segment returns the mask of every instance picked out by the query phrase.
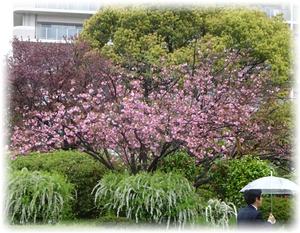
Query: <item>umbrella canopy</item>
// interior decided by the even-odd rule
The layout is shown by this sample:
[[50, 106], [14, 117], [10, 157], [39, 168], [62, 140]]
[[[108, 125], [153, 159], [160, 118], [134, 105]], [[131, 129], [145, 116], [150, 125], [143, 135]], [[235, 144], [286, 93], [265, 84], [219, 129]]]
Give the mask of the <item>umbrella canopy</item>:
[[247, 190], [256, 189], [261, 189], [263, 194], [295, 194], [298, 188], [298, 186], [293, 182], [287, 179], [278, 177], [270, 176], [266, 177], [263, 177], [258, 179], [251, 182], [242, 189], [241, 188], [240, 192], [243, 192]]

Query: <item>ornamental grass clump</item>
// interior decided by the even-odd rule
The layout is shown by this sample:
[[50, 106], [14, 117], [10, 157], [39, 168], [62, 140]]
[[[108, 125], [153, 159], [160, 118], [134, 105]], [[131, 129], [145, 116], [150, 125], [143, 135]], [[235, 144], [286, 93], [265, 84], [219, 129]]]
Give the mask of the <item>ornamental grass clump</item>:
[[208, 201], [208, 205], [205, 210], [206, 220], [206, 222], [213, 226], [217, 227], [228, 228], [230, 218], [234, 216], [236, 217], [237, 215], [237, 211], [235, 205], [232, 203], [227, 203], [223, 201], [217, 200], [219, 199], [211, 199]]
[[142, 173], [132, 176], [125, 174], [117, 174], [111, 173], [104, 176], [95, 187], [93, 191], [95, 195], [95, 202], [98, 207], [105, 211], [112, 211], [119, 217], [125, 217], [129, 219], [135, 220], [136, 223], [140, 222], [147, 223], [166, 223], [168, 228], [170, 224], [182, 226], [187, 222], [193, 222], [198, 213], [198, 198], [193, 187], [189, 184], [188, 180], [179, 174], [169, 173], [167, 174], [158, 172], [153, 174], [147, 173]]
[[77, 150], [58, 150], [48, 153], [31, 153], [25, 156], [18, 156], [15, 160], [11, 160], [9, 166], [14, 170], [20, 170], [24, 167], [31, 171], [39, 170], [40, 171], [46, 171], [52, 173], [57, 173], [61, 174], [67, 178], [67, 181], [73, 184], [76, 191], [76, 201], [74, 201], [70, 215], [70, 218], [74, 217], [77, 218], [95, 218], [98, 214], [94, 207], [94, 199], [91, 193], [94, 187], [101, 178], [105, 174], [106, 170], [102, 164], [91, 157], [91, 156]]
[[57, 223], [62, 218], [64, 214], [67, 214], [70, 209], [70, 203], [72, 199], [73, 187], [70, 183], [67, 183], [64, 177], [58, 174], [38, 171], [30, 172], [26, 167], [21, 170], [15, 171], [11, 171], [8, 182], [8, 189], [6, 201], [6, 210], [10, 223], [15, 224], [42, 223]]

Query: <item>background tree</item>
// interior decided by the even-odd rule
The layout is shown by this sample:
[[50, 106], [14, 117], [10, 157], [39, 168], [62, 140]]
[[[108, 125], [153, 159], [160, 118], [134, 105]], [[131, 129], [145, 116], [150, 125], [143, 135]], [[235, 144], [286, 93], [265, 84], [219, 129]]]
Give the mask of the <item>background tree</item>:
[[259, 63], [266, 61], [271, 67], [273, 81], [277, 84], [286, 84], [286, 81], [290, 81], [291, 69], [291, 34], [287, 24], [284, 21], [282, 15], [270, 18], [267, 17], [265, 13], [257, 10], [237, 9], [225, 9], [217, 16], [209, 15], [207, 19], [207, 29], [208, 33], [214, 36], [223, 38], [227, 47], [239, 49], [251, 49], [251, 55], [256, 58], [256, 62]]
[[251, 55], [256, 58], [256, 63], [261, 63], [266, 62], [270, 65], [276, 83], [284, 83], [290, 78], [291, 56], [291, 34], [287, 25], [282, 17], [278, 16], [271, 18], [267, 17], [265, 13], [258, 10], [221, 8], [158, 8], [153, 7], [145, 8], [142, 7], [138, 8], [128, 7], [130, 8], [103, 8], [96, 14], [86, 21], [81, 37], [90, 42], [93, 48], [100, 50], [109, 57], [130, 70], [134, 68], [138, 69], [140, 64], [149, 65], [154, 65], [161, 64], [161, 58], [162, 56], [171, 63], [175, 62], [186, 63], [192, 66], [195, 49], [205, 49], [204, 40], [197, 44], [202, 37], [207, 37], [211, 44], [216, 42], [215, 46], [220, 48], [220, 41], [226, 49], [233, 48], [240, 50], [251, 50]]

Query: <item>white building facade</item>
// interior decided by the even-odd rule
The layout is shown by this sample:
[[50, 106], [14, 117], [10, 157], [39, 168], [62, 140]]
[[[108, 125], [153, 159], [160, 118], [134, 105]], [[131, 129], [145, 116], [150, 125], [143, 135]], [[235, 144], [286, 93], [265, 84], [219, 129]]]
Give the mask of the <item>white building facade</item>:
[[93, 2], [84, 1], [61, 1], [61, 2], [45, 1], [40, 1], [17, 4], [14, 7], [14, 24], [13, 35], [24, 40], [30, 39], [32, 41], [36, 41], [36, 40], [48, 42], [59, 41], [63, 41], [65, 37], [68, 38], [78, 35], [83, 26], [83, 22], [94, 14], [95, 14], [100, 5]]

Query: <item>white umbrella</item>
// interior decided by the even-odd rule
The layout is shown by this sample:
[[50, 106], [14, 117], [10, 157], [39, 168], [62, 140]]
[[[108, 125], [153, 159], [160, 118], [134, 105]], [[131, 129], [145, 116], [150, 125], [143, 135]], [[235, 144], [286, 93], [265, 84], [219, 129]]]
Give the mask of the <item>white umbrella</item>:
[[263, 177], [258, 179], [251, 182], [242, 189], [241, 188], [240, 192], [245, 192], [243, 191], [254, 189], [261, 189], [263, 194], [295, 194], [298, 188], [296, 184], [293, 182], [287, 179], [278, 177], [270, 176], [266, 176], [268, 177]]
[[245, 192], [246, 190], [259, 189], [262, 191], [262, 194], [271, 194], [271, 213], [272, 211], [273, 203], [272, 198], [272, 194], [294, 194], [298, 191], [298, 186], [293, 182], [289, 180], [284, 178], [276, 177], [272, 176], [272, 172], [271, 176], [263, 177], [255, 180], [246, 185], [244, 188], [239, 191], [241, 192]]

